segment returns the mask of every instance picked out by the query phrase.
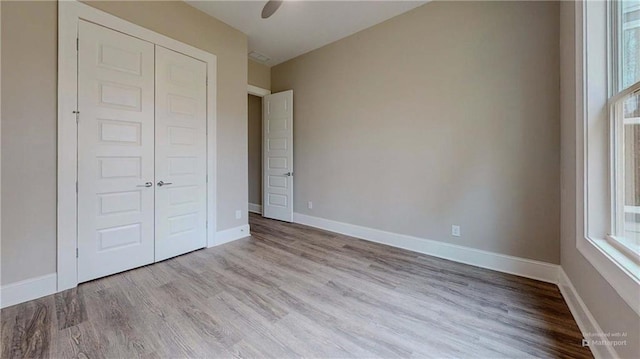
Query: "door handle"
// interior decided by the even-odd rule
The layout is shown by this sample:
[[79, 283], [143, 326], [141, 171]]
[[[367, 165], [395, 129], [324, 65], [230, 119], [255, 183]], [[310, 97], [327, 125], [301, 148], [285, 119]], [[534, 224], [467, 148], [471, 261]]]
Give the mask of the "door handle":
[[156, 184], [160, 187], [161, 187], [165, 185], [170, 185], [173, 183], [169, 182], [160, 181]]
[[292, 176], [293, 176], [293, 172], [288, 172], [283, 175], [289, 177]]
[[153, 183], [151, 182], [147, 182], [143, 185], [138, 185], [135, 187], [152, 187], [153, 185]]

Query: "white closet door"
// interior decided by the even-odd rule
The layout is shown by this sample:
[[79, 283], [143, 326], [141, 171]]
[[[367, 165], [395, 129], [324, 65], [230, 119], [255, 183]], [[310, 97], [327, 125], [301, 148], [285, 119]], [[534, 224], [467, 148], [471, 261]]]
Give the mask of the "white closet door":
[[78, 76], [78, 109], [80, 113], [78, 128], [78, 279], [82, 282], [151, 263], [154, 259], [154, 163], [154, 45], [149, 43], [91, 23], [80, 21], [79, 27]]
[[156, 45], [156, 155], [155, 159], [156, 199], [156, 262], [161, 260], [195, 250], [206, 246], [207, 191], [206, 186], [207, 167], [206, 146], [206, 92], [206, 63]]

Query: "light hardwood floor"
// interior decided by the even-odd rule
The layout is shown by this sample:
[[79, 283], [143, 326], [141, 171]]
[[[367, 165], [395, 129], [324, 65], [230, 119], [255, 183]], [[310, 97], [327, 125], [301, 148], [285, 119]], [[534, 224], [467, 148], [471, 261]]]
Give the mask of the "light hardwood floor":
[[75, 289], [2, 310], [2, 358], [20, 357], [89, 358], [243, 357], [250, 358], [394, 358], [398, 357], [499, 358], [591, 358], [590, 350], [580, 345], [582, 337], [558, 289], [555, 285], [456, 263], [298, 225], [272, 221], [251, 214], [252, 237], [83, 284]]

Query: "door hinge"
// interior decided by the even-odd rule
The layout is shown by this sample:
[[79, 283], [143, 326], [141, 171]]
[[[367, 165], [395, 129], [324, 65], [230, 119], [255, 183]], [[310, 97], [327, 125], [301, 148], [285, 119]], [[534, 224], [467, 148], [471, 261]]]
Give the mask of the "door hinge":
[[78, 193], [78, 181], [76, 181], [76, 193]]
[[79, 258], [79, 251], [77, 247], [76, 250], [76, 258]]
[[75, 114], [76, 120], [77, 125], [79, 122], [79, 116], [80, 112], [76, 110], [71, 112], [74, 114]]
[[76, 38], [76, 50], [79, 51], [79, 38]]

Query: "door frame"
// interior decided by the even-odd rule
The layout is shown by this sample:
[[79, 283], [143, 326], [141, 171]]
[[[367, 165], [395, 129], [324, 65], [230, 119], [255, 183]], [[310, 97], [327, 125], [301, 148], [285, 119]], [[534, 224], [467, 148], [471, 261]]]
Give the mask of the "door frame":
[[[271, 94], [270, 90], [249, 84], [247, 89], [248, 95], [251, 95], [262, 98], [267, 95]], [[248, 204], [248, 211], [254, 213], [262, 215], [262, 205], [256, 205], [250, 202]], [[262, 128], [263, 113], [262, 108], [262, 103], [261, 106], [261, 137], [263, 137]], [[263, 176], [262, 169], [261, 167], [260, 182], [261, 189], [262, 187], [262, 178]], [[262, 150], [262, 145], [261, 148], [261, 160], [263, 155]]]
[[216, 93], [216, 76], [217, 56], [119, 18], [85, 4], [75, 1], [59, 1], [58, 6], [58, 67], [57, 166], [57, 292], [78, 286], [77, 261], [77, 151], [78, 147], [77, 136], [77, 70], [78, 66], [77, 53], [78, 23], [82, 19], [195, 58], [207, 63], [207, 247], [215, 246], [216, 222]]
[[248, 84], [248, 93], [249, 95], [253, 95], [261, 98], [267, 95], [270, 95], [272, 91], [256, 86]]

